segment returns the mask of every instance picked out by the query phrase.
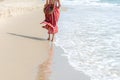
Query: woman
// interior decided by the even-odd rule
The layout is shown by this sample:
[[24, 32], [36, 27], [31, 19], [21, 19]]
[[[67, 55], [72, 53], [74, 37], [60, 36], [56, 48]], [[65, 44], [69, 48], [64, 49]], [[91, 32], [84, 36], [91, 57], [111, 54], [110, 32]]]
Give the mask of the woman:
[[45, 20], [41, 23], [44, 23], [46, 25], [42, 27], [45, 28], [48, 30], [49, 37], [48, 35], [48, 40], [50, 40], [50, 34], [52, 34], [52, 40], [51, 41], [55, 40], [54, 39], [55, 32], [56, 34], [58, 31], [58, 25], [57, 25], [60, 13], [60, 9], [59, 11], [61, 5], [60, 2], [60, 0], [46, 0], [46, 4], [44, 6]]

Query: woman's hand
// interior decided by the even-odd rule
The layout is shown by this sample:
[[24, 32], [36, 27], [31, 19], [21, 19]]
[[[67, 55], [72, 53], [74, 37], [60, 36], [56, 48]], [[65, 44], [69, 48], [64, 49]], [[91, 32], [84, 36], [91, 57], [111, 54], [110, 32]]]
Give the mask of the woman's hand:
[[46, 2], [44, 6], [45, 8], [48, 4], [49, 0], [46, 0]]
[[62, 7], [61, 6], [60, 0], [58, 0], [58, 8]]
[[45, 8], [48, 4], [45, 4], [44, 7]]
[[60, 6], [62, 5], [58, 5], [58, 8], [62, 7]]

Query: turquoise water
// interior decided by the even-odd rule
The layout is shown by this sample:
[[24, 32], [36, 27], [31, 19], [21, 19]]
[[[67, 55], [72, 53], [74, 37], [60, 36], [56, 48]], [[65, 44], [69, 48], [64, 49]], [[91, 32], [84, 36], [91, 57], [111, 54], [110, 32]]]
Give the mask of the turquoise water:
[[[57, 36], [56, 43], [56, 45], [61, 47], [64, 51], [67, 54], [64, 54], [68, 60], [68, 61], [73, 68], [79, 71], [83, 71], [86, 74], [91, 77], [91, 80], [120, 80], [120, 14], [120, 6], [112, 4], [111, 3], [113, 2], [108, 2], [107, 0], [101, 3], [97, 0], [77, 0], [69, 1], [65, 0], [64, 5], [66, 5], [68, 7], [68, 11], [66, 12], [62, 12], [61, 17], [59, 23], [59, 32]], [[74, 3], [74, 5], [72, 4], [70, 3]], [[118, 2], [115, 3], [119, 4]], [[76, 2], [76, 6], [75, 4]]]
[[107, 4], [105, 5], [111, 4], [113, 4], [116, 5], [114, 4], [119, 5], [120, 4], [120, 0], [63, 0], [63, 4], [68, 5], [75, 5], [88, 4], [92, 4], [96, 5], [101, 4]]
[[120, 0], [101, 0], [99, 1], [104, 3], [105, 2], [115, 4], [120, 4]]

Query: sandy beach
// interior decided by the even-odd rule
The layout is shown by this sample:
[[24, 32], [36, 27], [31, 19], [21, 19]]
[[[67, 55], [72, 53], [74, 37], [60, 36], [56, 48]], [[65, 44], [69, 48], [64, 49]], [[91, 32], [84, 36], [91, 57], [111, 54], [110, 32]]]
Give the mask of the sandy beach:
[[35, 80], [39, 68], [39, 64], [40, 64], [47, 58], [49, 50], [49, 42], [45, 39], [47, 38], [47, 34], [46, 30], [42, 29], [39, 23], [44, 19], [41, 6], [41, 10], [31, 11], [33, 12], [29, 13], [23, 15], [12, 17], [1, 19], [0, 20], [0, 67], [0, 76], [1, 74], [0, 80]]
[[[28, 13], [12, 17], [2, 18], [0, 20], [0, 76], [1, 74], [0, 80], [66, 80], [64, 79], [71, 80], [75, 80], [73, 79], [80, 80], [90, 80], [90, 78], [83, 73], [75, 70], [71, 67], [65, 58], [66, 57], [61, 56], [61, 54], [64, 54], [64, 51], [60, 48], [53, 45], [55, 44], [50, 44], [52, 43], [45, 39], [47, 39], [47, 30], [43, 29], [41, 25], [39, 23], [44, 20], [44, 15], [42, 11], [42, 8], [44, 7], [40, 7], [40, 9], [34, 10]], [[65, 11], [66, 11], [66, 9], [62, 9]]]

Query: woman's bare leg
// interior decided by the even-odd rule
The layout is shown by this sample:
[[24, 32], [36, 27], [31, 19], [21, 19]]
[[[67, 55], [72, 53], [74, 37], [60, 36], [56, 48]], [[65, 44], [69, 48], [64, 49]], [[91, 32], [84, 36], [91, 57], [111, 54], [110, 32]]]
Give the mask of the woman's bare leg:
[[50, 33], [49, 35], [47, 40], [50, 40]]
[[54, 39], [54, 33], [52, 36], [52, 41], [51, 39], [52, 43]]

